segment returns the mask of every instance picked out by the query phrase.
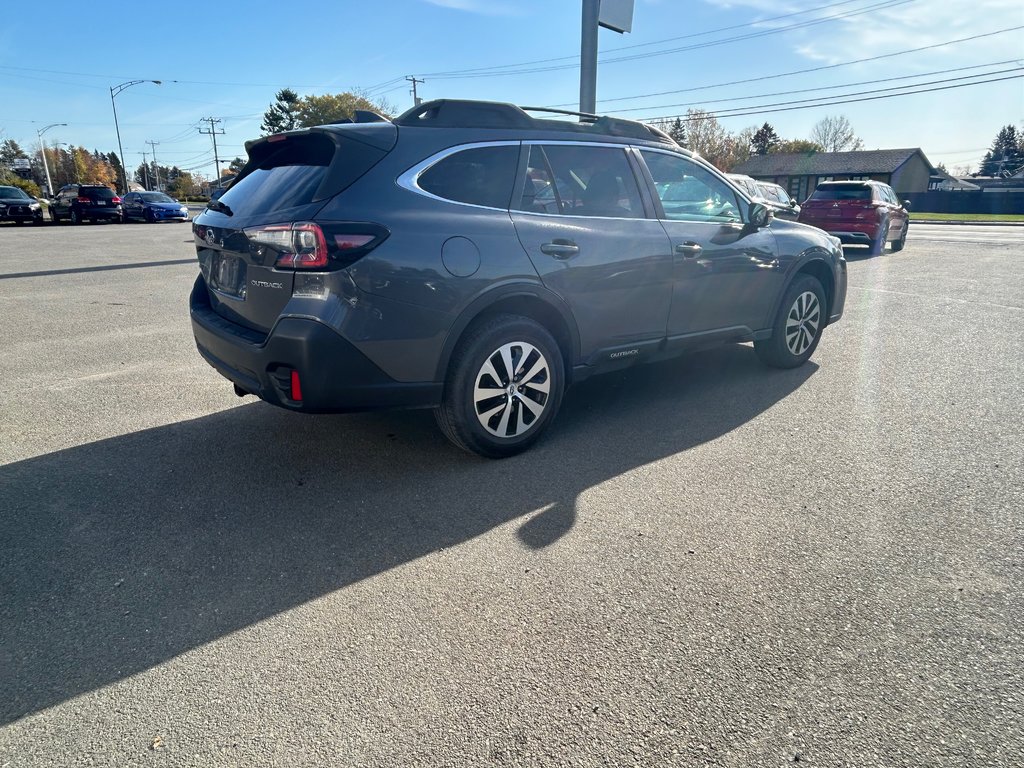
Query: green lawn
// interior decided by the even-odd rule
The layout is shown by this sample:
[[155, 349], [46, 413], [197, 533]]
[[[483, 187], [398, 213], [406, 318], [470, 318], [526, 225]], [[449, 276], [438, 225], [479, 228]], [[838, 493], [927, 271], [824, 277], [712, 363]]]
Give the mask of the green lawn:
[[976, 222], [1019, 222], [1024, 223], [1024, 214], [974, 214], [920, 213], [912, 211], [910, 215], [912, 221], [953, 221]]

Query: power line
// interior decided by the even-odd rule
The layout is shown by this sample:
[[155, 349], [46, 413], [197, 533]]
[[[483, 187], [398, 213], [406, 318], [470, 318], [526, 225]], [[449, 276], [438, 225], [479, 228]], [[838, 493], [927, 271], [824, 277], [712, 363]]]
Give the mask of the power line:
[[[621, 97], [599, 100], [602, 104], [607, 103], [706, 90], [736, 85], [745, 84], [834, 69], [896, 57], [990, 37], [1024, 29], [1024, 25], [997, 30], [920, 47], [843, 62], [787, 72], [713, 84], [625, 97]], [[544, 105], [550, 107], [574, 106], [576, 102], [558, 104]]]
[[[685, 115], [671, 115], [641, 118], [645, 122], [654, 122], [679, 118], [686, 121], [691, 121], [695, 119], [728, 118], [769, 113], [784, 112], [812, 108], [885, 99], [930, 92], [949, 90], [1002, 81], [1024, 78], [1024, 74], [1020, 74], [969, 83], [965, 83], [913, 90], [909, 90], [899, 93], [850, 99], [839, 97], [832, 101], [821, 101], [817, 103], [798, 106], [781, 106], [772, 109], [769, 105], [749, 108], [749, 111], [724, 110], [720, 112], [710, 112], [700, 118], [689, 118]], [[797, 102], [786, 102], [782, 104], [801, 104]]]
[[[745, 35], [739, 35], [712, 41], [669, 49], [625, 56], [610, 56], [599, 60], [600, 64], [618, 63], [695, 50], [744, 41], [817, 25], [837, 20], [910, 3], [917, 0], [883, 0], [883, 2], [845, 13], [832, 15]], [[459, 79], [530, 74], [575, 68], [578, 64], [574, 62], [568, 64], [526, 68], [509, 71], [494, 71], [499, 68], [483, 68], [432, 73], [424, 73], [424, 77], [430, 77], [436, 79]]]
[[[701, 106], [718, 103], [742, 101], [761, 98], [814, 92], [918, 78], [1014, 63], [1020, 60], [1007, 60], [1003, 61], [916, 74], [836, 85], [735, 97], [709, 100], [698, 102], [681, 103], [613, 110], [616, 114], [657, 109], [666, 109], [678, 107]], [[940, 82], [948, 82], [1014, 71], [1018, 71], [1020, 67], [971, 75], [956, 78], [949, 78], [945, 80], [911, 84], [883, 90], [892, 90], [920, 85], [928, 85]], [[860, 95], [856, 93], [839, 95], [841, 96]]]
[[[840, 0], [842, 1], [782, 15], [724, 27], [648, 42], [616, 47], [610, 50], [609, 54], [614, 54], [620, 51], [661, 44], [678, 40], [694, 38], [731, 30], [755, 26], [770, 22], [849, 4], [853, 2], [859, 2], [863, 0]], [[579, 55], [571, 55], [488, 67], [454, 70], [437, 73], [428, 73], [432, 78], [457, 74], [483, 72], [564, 61], [574, 62], [571, 66], [575, 66], [579, 59]]]

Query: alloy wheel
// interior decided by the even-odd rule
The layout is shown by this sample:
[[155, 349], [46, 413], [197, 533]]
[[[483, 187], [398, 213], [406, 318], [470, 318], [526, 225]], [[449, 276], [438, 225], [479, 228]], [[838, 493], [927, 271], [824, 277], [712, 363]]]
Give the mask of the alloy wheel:
[[480, 423], [489, 434], [501, 438], [519, 437], [528, 431], [543, 415], [550, 395], [551, 375], [549, 363], [538, 348], [526, 342], [517, 341], [504, 344], [489, 355], [477, 373], [473, 392], [474, 410]]
[[818, 298], [812, 291], [806, 291], [798, 295], [787, 316], [785, 333], [786, 343], [789, 350], [795, 356], [801, 355], [813, 342], [819, 330], [821, 309]]

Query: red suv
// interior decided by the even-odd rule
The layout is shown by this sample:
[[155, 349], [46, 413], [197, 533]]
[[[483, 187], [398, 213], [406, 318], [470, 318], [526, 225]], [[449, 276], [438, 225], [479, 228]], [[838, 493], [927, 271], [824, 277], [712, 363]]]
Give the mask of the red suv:
[[873, 256], [883, 253], [886, 242], [890, 242], [893, 253], [902, 250], [906, 241], [909, 222], [909, 201], [900, 202], [891, 187], [878, 181], [834, 181], [820, 183], [802, 207], [798, 220], [823, 230], [841, 240], [844, 245], [868, 245]]

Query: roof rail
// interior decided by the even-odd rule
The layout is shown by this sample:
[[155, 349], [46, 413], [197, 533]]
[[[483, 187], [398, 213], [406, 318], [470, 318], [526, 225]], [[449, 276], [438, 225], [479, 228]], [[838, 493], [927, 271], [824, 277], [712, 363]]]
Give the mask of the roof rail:
[[[636, 121], [613, 117], [542, 107], [520, 107], [509, 103], [452, 99], [440, 99], [425, 102], [412, 108], [392, 121], [399, 126], [495, 128], [513, 128], [539, 130], [563, 130], [643, 139], [676, 144], [667, 134], [659, 129]], [[544, 112], [581, 118], [578, 123], [531, 117], [526, 111]]]

